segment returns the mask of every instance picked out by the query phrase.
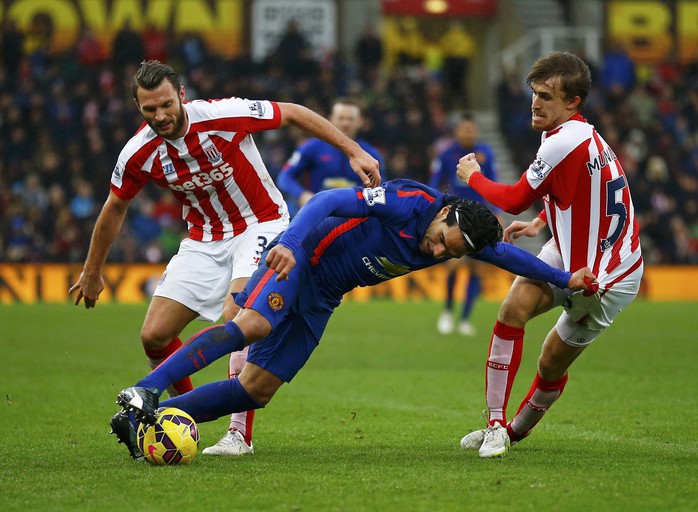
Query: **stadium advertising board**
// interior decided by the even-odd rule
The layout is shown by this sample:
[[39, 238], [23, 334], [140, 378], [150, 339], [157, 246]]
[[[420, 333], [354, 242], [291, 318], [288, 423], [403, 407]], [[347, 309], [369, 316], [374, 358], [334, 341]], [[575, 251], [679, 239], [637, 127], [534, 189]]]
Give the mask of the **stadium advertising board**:
[[255, 0], [252, 9], [251, 17], [252, 27], [251, 35], [252, 45], [252, 58], [256, 61], [261, 61], [275, 48], [287, 30], [290, 21], [294, 21], [303, 35], [310, 45], [316, 58], [321, 58], [326, 50], [334, 50], [337, 46], [337, 19], [336, 4], [334, 0], [295, 0], [290, 2], [286, 0]]
[[[75, 299], [67, 294], [69, 287], [76, 282], [83, 266], [74, 264], [12, 264], [0, 263], [0, 304], [22, 303], [27, 304], [40, 303], [68, 303]], [[346, 295], [347, 300], [365, 301], [377, 298], [401, 301], [410, 300], [444, 301], [444, 287], [440, 285], [446, 280], [446, 269], [441, 266], [435, 266], [402, 276], [373, 287], [358, 287]], [[114, 302], [128, 304], [143, 303], [149, 301], [166, 265], [152, 264], [106, 264], [103, 275], [105, 287], [100, 297], [100, 304]], [[698, 266], [646, 266], [640, 295], [646, 299], [660, 301], [698, 301], [698, 288], [692, 285], [698, 280]], [[492, 266], [483, 278], [483, 299], [498, 302], [504, 299], [514, 278], [512, 274]], [[465, 283], [468, 269], [461, 267], [458, 271], [458, 283]], [[456, 285], [456, 301], [462, 300], [464, 286]]]
[[698, 60], [698, 3], [694, 0], [678, 0], [671, 2], [656, 0], [610, 0], [607, 5], [607, 35], [609, 40], [622, 43], [633, 60], [639, 63], [656, 64], [675, 56], [682, 64]]
[[244, 0], [0, 0], [0, 24], [6, 20], [14, 20], [20, 29], [26, 33], [39, 29], [47, 31], [50, 38], [50, 52], [60, 52], [74, 47], [84, 26], [90, 27], [96, 34], [106, 55], [110, 52], [112, 40], [117, 32], [130, 20], [132, 28], [140, 32], [152, 25], [165, 32], [177, 34], [192, 32], [201, 34], [211, 49], [217, 53], [233, 57], [239, 50], [244, 19]]
[[456, 16], [471, 17], [490, 17], [496, 15], [497, 11], [497, 0], [382, 0], [382, 9], [384, 14], [391, 15], [426, 16], [431, 16], [452, 17]]

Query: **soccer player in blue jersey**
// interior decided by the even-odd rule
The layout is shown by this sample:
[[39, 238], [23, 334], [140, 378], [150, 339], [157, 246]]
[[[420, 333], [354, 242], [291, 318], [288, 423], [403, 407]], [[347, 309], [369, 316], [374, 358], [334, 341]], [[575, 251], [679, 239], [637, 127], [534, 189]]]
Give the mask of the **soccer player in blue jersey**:
[[[456, 169], [460, 159], [465, 154], [474, 153], [481, 168], [481, 172], [493, 181], [498, 181], [497, 168], [493, 149], [487, 144], [478, 140], [479, 131], [476, 119], [471, 114], [465, 114], [459, 118], [454, 130], [454, 140], [441, 151], [432, 162], [429, 185], [434, 188], [445, 190], [463, 199], [473, 200], [484, 203], [498, 215], [499, 209], [486, 202], [479, 193], [458, 179]], [[464, 264], [468, 267], [468, 276], [458, 329], [459, 334], [472, 337], [477, 332], [470, 321], [470, 317], [474, 304], [481, 292], [482, 273], [485, 265], [473, 258], [451, 259], [446, 265], [447, 276], [446, 283], [446, 298], [444, 309], [437, 320], [437, 330], [442, 334], [448, 334], [454, 331], [456, 322], [453, 311], [454, 301], [454, 291], [458, 268]]]
[[[361, 179], [352, 168], [346, 154], [319, 138], [311, 138], [302, 144], [293, 154], [283, 168], [277, 179], [278, 188], [287, 196], [290, 215], [294, 217], [299, 208], [319, 191], [335, 188], [363, 185]], [[235, 456], [253, 452], [252, 440], [254, 416], [253, 412], [232, 414], [228, 430], [215, 445], [205, 448], [202, 453], [208, 455], [218, 455]], [[328, 120], [345, 135], [378, 161], [380, 169], [384, 169], [381, 155], [375, 148], [356, 136], [362, 124], [361, 110], [358, 101], [347, 98], [340, 98], [334, 102]], [[229, 363], [228, 373], [231, 378], [240, 374], [245, 364], [247, 352], [232, 352]], [[458, 162], [457, 157], [453, 167], [455, 174], [455, 166]]]
[[[292, 215], [319, 191], [335, 188], [356, 186], [363, 184], [350, 166], [348, 158], [343, 153], [324, 141], [316, 138], [311, 138], [300, 145], [284, 165], [276, 180], [278, 188], [288, 197]], [[333, 104], [328, 120], [345, 135], [358, 143], [361, 148], [376, 159], [385, 180], [383, 160], [378, 150], [357, 136], [362, 124], [362, 115], [359, 103], [352, 98], [338, 98]], [[453, 170], [458, 162], [456, 158]]]
[[[124, 409], [111, 419], [112, 430], [135, 458], [140, 457], [135, 438], [136, 421], [153, 424], [158, 406], [179, 408], [190, 414], [198, 422], [210, 421], [231, 413], [264, 407], [284, 382], [289, 382], [304, 365], [317, 345], [335, 308], [339, 305], [344, 294], [356, 287], [374, 285], [406, 273], [431, 266], [448, 259], [466, 255], [495, 264], [514, 273], [550, 282], [562, 288], [588, 290], [595, 278], [587, 267], [573, 274], [555, 269], [523, 250], [502, 242], [502, 228], [494, 214], [481, 203], [461, 199], [410, 180], [393, 180], [379, 187], [335, 189], [319, 193], [301, 209], [286, 231], [271, 243], [261, 265], [235, 300], [241, 309], [235, 319], [199, 332], [154, 371], [118, 395], [118, 402]], [[238, 378], [206, 384], [186, 393], [159, 403], [159, 397], [171, 382], [196, 372], [215, 360], [251, 344], [246, 365]]]

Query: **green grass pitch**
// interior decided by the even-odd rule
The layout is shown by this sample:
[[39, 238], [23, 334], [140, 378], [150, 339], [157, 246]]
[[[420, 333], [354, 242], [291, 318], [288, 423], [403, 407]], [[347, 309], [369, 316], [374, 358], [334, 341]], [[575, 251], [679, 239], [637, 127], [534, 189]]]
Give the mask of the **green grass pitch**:
[[[322, 342], [305, 368], [255, 419], [255, 456], [233, 459], [198, 456], [189, 467], [155, 467], [133, 461], [109, 433], [108, 420], [117, 410], [115, 394], [148, 371], [138, 337], [146, 306], [128, 306], [103, 303], [90, 312], [72, 305], [0, 305], [0, 510], [101, 511], [380, 511], [695, 511], [698, 506], [698, 405], [696, 401], [698, 356], [698, 304], [635, 302], [574, 364], [565, 393], [529, 439], [513, 447], [507, 459], [483, 460], [459, 448], [460, 437], [482, 423], [484, 360], [498, 304], [482, 302], [475, 309], [476, 337], [440, 336], [435, 331], [439, 303], [378, 301], [346, 304], [339, 307]], [[512, 414], [530, 384], [542, 339], [556, 317], [548, 313], [528, 326], [524, 357], [509, 407]], [[203, 448], [217, 441], [227, 427], [227, 418], [200, 425]], [[227, 361], [220, 360], [193, 377], [196, 385], [225, 377]], [[206, 325], [196, 322], [187, 335]]]

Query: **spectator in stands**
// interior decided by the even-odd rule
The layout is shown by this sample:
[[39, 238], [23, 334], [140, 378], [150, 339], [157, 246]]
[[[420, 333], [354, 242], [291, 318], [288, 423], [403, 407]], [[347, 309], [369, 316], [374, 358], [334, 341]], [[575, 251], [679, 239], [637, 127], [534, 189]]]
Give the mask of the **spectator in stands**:
[[157, 60], [164, 63], [168, 62], [169, 53], [168, 38], [164, 30], [159, 27], [154, 23], [150, 22], [146, 27], [142, 34], [142, 38], [144, 49], [144, 60]]
[[123, 25], [117, 32], [113, 40], [112, 45], [111, 57], [116, 73], [120, 75], [124, 72], [124, 68], [130, 65], [135, 66], [144, 59], [145, 54], [143, 41], [141, 35], [133, 29], [131, 20], [127, 18]]
[[381, 39], [376, 33], [374, 25], [368, 22], [356, 43], [354, 49], [354, 53], [358, 66], [358, 74], [361, 81], [364, 86], [369, 86], [377, 80], [379, 68], [383, 58], [383, 44]]
[[24, 55], [23, 49], [24, 41], [24, 34], [18, 27], [16, 21], [8, 16], [4, 20], [0, 25], [0, 58], [3, 66], [7, 73], [10, 80], [16, 80], [19, 72], [20, 65]]
[[467, 83], [471, 59], [475, 56], [476, 48], [475, 42], [471, 35], [466, 31], [458, 21], [452, 21], [449, 25], [449, 29], [442, 35], [439, 41], [444, 57], [443, 71], [445, 88], [447, 93], [455, 105], [468, 107], [468, 98]]
[[630, 93], [634, 86], [636, 77], [634, 63], [629, 56], [620, 42], [612, 42], [603, 57], [601, 77], [601, 85], [607, 97], [607, 107], [613, 110], [622, 100], [624, 96]]
[[80, 66], [87, 68], [95, 68], [104, 62], [105, 59], [102, 46], [94, 32], [89, 26], [85, 26], [77, 42], [76, 46], [77, 60]]

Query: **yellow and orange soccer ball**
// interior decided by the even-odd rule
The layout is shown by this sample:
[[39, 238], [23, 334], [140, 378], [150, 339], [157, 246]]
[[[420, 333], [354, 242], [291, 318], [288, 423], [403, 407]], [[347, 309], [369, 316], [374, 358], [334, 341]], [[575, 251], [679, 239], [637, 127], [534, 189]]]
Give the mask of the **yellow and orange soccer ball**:
[[190, 415], [179, 409], [170, 407], [159, 409], [155, 425], [148, 425], [140, 424], [137, 433], [138, 446], [142, 452], [146, 461], [154, 465], [173, 465], [190, 463], [198, 453], [199, 433], [196, 423]]

